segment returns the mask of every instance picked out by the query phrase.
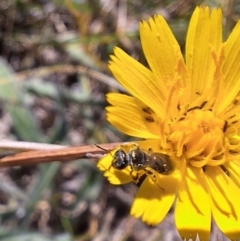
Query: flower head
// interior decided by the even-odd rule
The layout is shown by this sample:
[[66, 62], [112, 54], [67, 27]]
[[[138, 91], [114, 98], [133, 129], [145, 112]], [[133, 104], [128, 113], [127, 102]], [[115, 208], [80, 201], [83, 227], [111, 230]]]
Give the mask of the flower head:
[[[146, 140], [126, 144], [118, 148], [123, 152], [123, 156], [119, 157], [114, 150], [99, 161], [98, 166], [105, 174], [109, 181], [114, 184], [120, 184], [132, 181], [139, 182], [142, 176], [146, 176], [139, 189], [131, 209], [131, 214], [136, 217], [141, 217], [144, 222], [154, 225], [162, 221], [172, 205], [176, 205], [174, 212], [176, 227], [182, 237], [195, 239], [197, 235], [203, 240], [209, 240], [212, 217], [221, 231], [232, 240], [240, 237], [240, 206], [238, 202], [240, 195], [240, 97], [240, 23], [239, 21], [226, 41], [222, 42], [222, 14], [220, 9], [213, 9], [197, 7], [194, 12], [190, 21], [186, 39], [185, 58], [182, 54], [179, 45], [163, 17], [158, 15], [140, 24], [140, 34], [142, 46], [149, 68], [145, 67], [118, 48], [114, 48], [114, 53], [109, 64], [109, 68], [120, 84], [126, 88], [132, 96], [116, 93], [108, 93], [107, 99], [111, 106], [107, 107], [107, 120], [121, 131], [129, 135], [145, 139]], [[160, 152], [165, 160], [171, 160], [171, 167], [169, 172], [160, 171], [159, 166], [165, 168], [163, 161], [156, 167]], [[129, 165], [121, 169], [114, 168], [112, 162], [116, 161], [125, 160]], [[135, 164], [140, 159], [136, 151], [145, 153], [142, 157], [145, 163]]]

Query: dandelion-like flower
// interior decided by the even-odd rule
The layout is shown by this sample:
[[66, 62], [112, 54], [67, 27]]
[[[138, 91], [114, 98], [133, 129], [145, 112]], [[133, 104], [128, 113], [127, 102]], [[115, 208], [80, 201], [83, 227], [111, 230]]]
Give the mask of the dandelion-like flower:
[[136, 217], [141, 217], [143, 221], [151, 225], [155, 225], [162, 221], [173, 204], [175, 206], [174, 213], [176, 227], [182, 237], [195, 239], [198, 234], [200, 240], [209, 240], [212, 218], [223, 233], [232, 240], [240, 237], [240, 206], [238, 202], [240, 195], [240, 52], [240, 22], [238, 22], [226, 41], [222, 42], [222, 13], [220, 9], [213, 9], [211, 13], [208, 7], [197, 7], [194, 12], [190, 21], [186, 40], [185, 59], [182, 55], [179, 45], [163, 17], [158, 15], [140, 24], [140, 34], [142, 46], [149, 68], [145, 67], [118, 48], [114, 48], [114, 53], [109, 64], [109, 68], [120, 84], [128, 90], [132, 96], [116, 93], [108, 93], [107, 100], [112, 105], [106, 108], [108, 121], [121, 131], [129, 135], [146, 139], [142, 141], [126, 144], [118, 148], [126, 153], [131, 153], [135, 146], [146, 153], [146, 158], [155, 153], [160, 153], [172, 160], [172, 171], [165, 173], [149, 166], [138, 171], [133, 179], [133, 167], [129, 165], [121, 169], [114, 168], [113, 161], [117, 150], [113, 150], [99, 161], [98, 166], [112, 184], [120, 184], [135, 181], [145, 173], [146, 177], [142, 182], [134, 200], [131, 210], [131, 214]]

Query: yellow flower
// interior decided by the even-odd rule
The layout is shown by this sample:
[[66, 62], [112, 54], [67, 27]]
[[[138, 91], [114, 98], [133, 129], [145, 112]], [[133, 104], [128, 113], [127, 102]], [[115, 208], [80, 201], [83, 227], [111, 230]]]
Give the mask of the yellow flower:
[[[116, 78], [133, 96], [116, 93], [108, 93], [107, 99], [111, 106], [107, 107], [107, 120], [121, 131], [129, 135], [145, 139], [146, 140], [126, 144], [108, 154], [99, 161], [98, 166], [111, 183], [116, 185], [139, 180], [142, 176], [147, 175], [140, 187], [132, 205], [131, 214], [136, 217], [141, 217], [144, 222], [155, 225], [162, 221], [172, 205], [175, 206], [174, 214], [176, 227], [182, 237], [195, 240], [197, 234], [201, 240], [209, 240], [212, 217], [221, 231], [231, 239], [240, 238], [240, 206], [238, 202], [240, 197], [240, 81], [240, 22], [238, 22], [226, 42], [222, 42], [222, 13], [220, 9], [213, 9], [197, 7], [194, 12], [190, 21], [186, 40], [185, 59], [182, 55], [179, 45], [163, 17], [158, 15], [140, 24], [140, 35], [143, 50], [150, 68], [145, 67], [117, 47], [108, 66]], [[148, 157], [155, 153], [162, 153], [170, 158], [173, 163], [171, 173], [163, 173], [154, 168], [148, 167], [133, 171], [129, 165], [121, 170], [113, 167], [113, 158], [116, 162], [116, 152], [119, 148], [129, 155], [137, 149], [144, 151]]]

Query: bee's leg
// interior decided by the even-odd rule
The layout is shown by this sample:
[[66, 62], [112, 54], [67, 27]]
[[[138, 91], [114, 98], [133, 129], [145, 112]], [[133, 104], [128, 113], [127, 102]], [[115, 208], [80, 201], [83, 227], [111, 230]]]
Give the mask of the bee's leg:
[[129, 162], [129, 167], [130, 165], [131, 170], [130, 174], [134, 182], [138, 182], [139, 180], [139, 178], [137, 170], [134, 170], [133, 164], [131, 159]]
[[154, 152], [153, 151], [151, 147], [149, 149], [148, 147], [147, 154], [150, 155]]
[[130, 174], [134, 182], [138, 182], [139, 180], [138, 172], [135, 170], [131, 170]]
[[150, 176], [153, 181], [156, 182], [156, 177], [154, 173], [150, 170], [146, 168], [144, 170], [147, 175]]
[[139, 187], [140, 187], [145, 179], [146, 179], [147, 175], [146, 174], [142, 174], [144, 175], [139, 176], [139, 180], [134, 182], [137, 183], [135, 184]]
[[132, 143], [133, 148], [132, 146], [133, 149], [138, 149], [139, 147], [140, 146], [136, 143]]
[[160, 189], [165, 190], [163, 187], [161, 187], [157, 181], [156, 175], [150, 170], [147, 168], [144, 169], [144, 170], [147, 175], [150, 176], [150, 177], [152, 180]]

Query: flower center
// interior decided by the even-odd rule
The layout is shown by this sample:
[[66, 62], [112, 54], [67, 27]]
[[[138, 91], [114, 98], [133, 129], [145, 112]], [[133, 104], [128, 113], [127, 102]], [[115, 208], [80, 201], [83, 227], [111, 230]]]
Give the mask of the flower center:
[[207, 110], [197, 109], [193, 109], [185, 114], [185, 116], [174, 122], [170, 126], [170, 135], [168, 136], [168, 140], [171, 144], [178, 157], [184, 155], [186, 159], [193, 165], [198, 167], [202, 167], [206, 165], [220, 165], [224, 163], [226, 159], [226, 139], [224, 131], [225, 127], [225, 121], [221, 119], [214, 116], [213, 112]]

